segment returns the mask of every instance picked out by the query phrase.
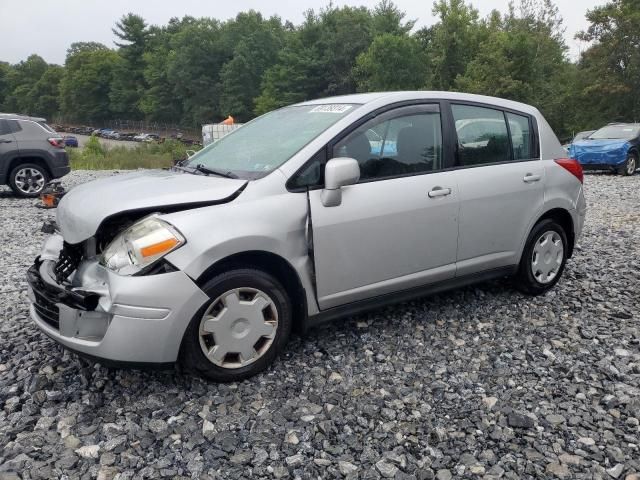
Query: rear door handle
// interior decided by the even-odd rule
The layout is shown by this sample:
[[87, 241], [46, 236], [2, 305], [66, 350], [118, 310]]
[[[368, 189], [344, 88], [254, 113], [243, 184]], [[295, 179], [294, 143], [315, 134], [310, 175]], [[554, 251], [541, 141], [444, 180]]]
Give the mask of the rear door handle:
[[527, 183], [531, 183], [539, 181], [541, 179], [541, 175], [535, 174], [527, 173], [523, 179], [524, 182]]
[[429, 197], [432, 198], [447, 196], [451, 194], [452, 192], [451, 188], [444, 188], [436, 186], [428, 194]]

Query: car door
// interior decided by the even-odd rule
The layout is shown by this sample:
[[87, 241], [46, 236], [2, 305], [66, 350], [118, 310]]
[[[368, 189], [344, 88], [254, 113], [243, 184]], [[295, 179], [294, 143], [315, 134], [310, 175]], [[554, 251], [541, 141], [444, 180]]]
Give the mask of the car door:
[[0, 180], [7, 181], [4, 180], [9, 173], [8, 171], [11, 159], [15, 156], [17, 156], [18, 146], [15, 138], [12, 132], [10, 122], [4, 119], [0, 119]]
[[321, 198], [322, 189], [309, 191], [318, 304], [321, 310], [454, 277], [457, 239], [458, 193], [453, 171], [444, 171], [442, 127], [439, 104], [398, 108], [376, 116], [329, 146], [329, 157], [349, 157], [358, 160], [362, 176], [357, 184], [342, 188], [342, 203], [335, 207], [324, 207]]
[[520, 250], [531, 223], [542, 211], [544, 191], [544, 166], [536, 154], [537, 148], [533, 118], [527, 115], [505, 111], [487, 106], [460, 104], [451, 104], [451, 111], [458, 142], [456, 180], [458, 185], [460, 198], [459, 229], [457, 263], [457, 277], [505, 266], [516, 265], [519, 261]]

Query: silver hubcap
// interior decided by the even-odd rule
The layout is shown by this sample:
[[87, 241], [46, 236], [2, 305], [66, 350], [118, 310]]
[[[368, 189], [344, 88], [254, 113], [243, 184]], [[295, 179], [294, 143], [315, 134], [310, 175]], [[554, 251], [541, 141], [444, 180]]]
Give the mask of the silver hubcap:
[[21, 192], [29, 194], [40, 192], [44, 187], [45, 183], [45, 178], [41, 172], [32, 168], [23, 168], [18, 171], [15, 177], [15, 185]]
[[630, 156], [627, 163], [627, 172], [630, 176], [631, 175], [635, 172], [636, 168], [636, 161], [635, 157], [631, 156]]
[[200, 345], [205, 356], [214, 364], [220, 367], [231, 369], [243, 367], [254, 362], [267, 352], [272, 344], [276, 334], [278, 325], [278, 313], [274, 302], [267, 294], [257, 289], [249, 288], [238, 288], [226, 292], [214, 300], [205, 313], [200, 323], [199, 330]]
[[533, 250], [532, 259], [532, 272], [537, 281], [543, 284], [553, 281], [557, 275], [562, 265], [564, 254], [563, 242], [560, 236], [557, 232], [551, 230], [542, 234], [536, 242]]

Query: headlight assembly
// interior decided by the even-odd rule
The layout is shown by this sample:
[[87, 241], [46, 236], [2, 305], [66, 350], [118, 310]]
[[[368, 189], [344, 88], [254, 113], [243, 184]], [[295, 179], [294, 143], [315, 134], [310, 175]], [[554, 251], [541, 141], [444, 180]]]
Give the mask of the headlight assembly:
[[140, 271], [181, 246], [186, 242], [184, 238], [172, 225], [152, 215], [137, 222], [121, 233], [107, 246], [102, 255], [101, 264], [114, 272], [124, 275], [132, 275]]

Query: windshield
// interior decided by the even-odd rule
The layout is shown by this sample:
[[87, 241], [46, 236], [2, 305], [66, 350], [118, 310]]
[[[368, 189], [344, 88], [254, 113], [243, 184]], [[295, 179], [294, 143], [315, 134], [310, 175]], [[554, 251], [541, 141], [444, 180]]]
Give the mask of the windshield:
[[321, 133], [353, 110], [357, 106], [349, 104], [327, 104], [323, 105], [297, 106], [288, 107], [268, 113], [252, 121], [203, 149], [190, 159], [187, 166], [194, 168], [200, 165], [209, 169], [247, 179], [255, 179], [263, 177], [286, 162], [296, 153]]
[[572, 142], [576, 142], [580, 140], [587, 139], [591, 136], [590, 135], [594, 133], [594, 131], [587, 131], [583, 132], [579, 132], [575, 137]]
[[640, 133], [640, 127], [636, 126], [618, 125], [609, 125], [598, 130], [589, 136], [590, 139], [620, 139], [629, 140], [637, 137]]

